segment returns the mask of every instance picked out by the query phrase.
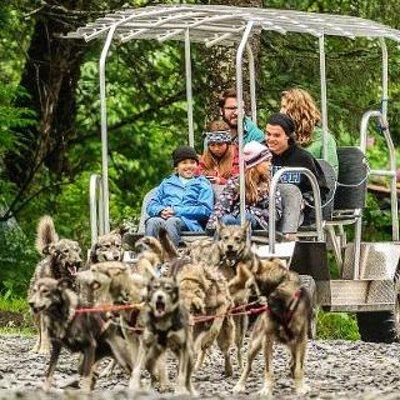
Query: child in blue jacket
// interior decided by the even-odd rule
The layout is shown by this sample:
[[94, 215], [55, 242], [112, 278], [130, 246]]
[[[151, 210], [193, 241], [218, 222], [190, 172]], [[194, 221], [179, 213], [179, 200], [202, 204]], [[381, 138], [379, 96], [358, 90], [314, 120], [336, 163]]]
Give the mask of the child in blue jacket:
[[202, 231], [213, 209], [213, 192], [210, 182], [203, 176], [195, 176], [195, 171], [199, 162], [198, 157], [194, 149], [188, 146], [180, 146], [173, 153], [173, 161], [175, 173], [163, 180], [157, 189], [154, 197], [149, 203], [147, 207], [147, 212], [149, 217], [145, 223], [145, 234], [148, 236], [158, 237], [161, 227], [165, 228], [174, 244], [179, 245], [181, 241], [181, 232], [185, 230], [192, 231]]

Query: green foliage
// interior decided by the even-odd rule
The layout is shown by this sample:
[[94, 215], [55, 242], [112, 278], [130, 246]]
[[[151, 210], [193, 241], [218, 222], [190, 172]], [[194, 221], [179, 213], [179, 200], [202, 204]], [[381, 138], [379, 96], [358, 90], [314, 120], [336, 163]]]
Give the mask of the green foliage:
[[31, 277], [33, 274], [35, 266], [38, 260], [38, 255], [34, 248], [32, 235], [26, 236], [21, 230], [16, 227], [7, 227], [3, 225], [0, 229], [0, 291], [5, 299], [25, 297], [27, 288]]
[[4, 152], [9, 149], [16, 146], [21, 146], [21, 144], [16, 141], [16, 137], [12, 133], [14, 128], [24, 128], [33, 124], [35, 114], [30, 109], [12, 106], [12, 101], [15, 97], [17, 93], [23, 97], [23, 92], [21, 88], [16, 88], [10, 85], [5, 84], [0, 81], [0, 156], [4, 155]]
[[333, 340], [337, 339], [350, 340], [354, 341], [356, 340], [360, 340], [360, 336], [358, 331], [357, 322], [355, 316], [351, 314], [343, 313], [327, 313], [319, 310], [317, 318], [317, 333], [318, 339], [328, 339]]
[[392, 223], [390, 205], [390, 199], [384, 202], [385, 207], [382, 206], [372, 194], [368, 193], [367, 196], [367, 206], [364, 211], [363, 220], [363, 239], [367, 241], [390, 241], [392, 233]]
[[3, 295], [0, 295], [0, 312], [5, 311], [7, 311], [17, 313], [28, 313], [29, 311], [29, 307], [26, 298], [11, 297]]
[[[175, 146], [187, 142], [187, 119], [185, 99], [184, 54], [182, 43], [137, 40], [123, 45], [112, 45], [107, 62], [107, 107], [109, 143], [110, 216], [112, 227], [124, 220], [138, 220], [143, 195], [171, 172], [171, 153]], [[12, 298], [25, 296], [26, 288], [38, 259], [33, 243], [36, 225], [41, 214], [52, 214], [59, 235], [78, 240], [83, 248], [89, 247], [89, 181], [91, 173], [101, 173], [100, 115], [98, 61], [102, 40], [87, 47], [76, 96], [78, 111], [76, 118], [76, 138], [62, 148], [71, 164], [69, 173], [58, 181], [44, 165], [37, 171], [30, 193], [20, 200], [27, 203], [17, 216], [21, 229], [0, 229], [0, 303], [0, 307], [15, 307]], [[364, 111], [380, 108], [381, 53], [376, 41], [354, 40], [326, 37], [329, 125], [340, 145], [358, 145], [359, 124]], [[0, 4], [0, 217], [12, 202], [19, 188], [4, 174], [4, 156], [9, 149], [23, 148], [22, 142], [13, 133], [14, 129], [27, 135], [27, 128], [39, 118], [30, 109], [17, 107], [13, 100], [24, 96], [18, 86], [25, 63], [36, 14], [27, 18], [27, 14], [37, 8], [37, 2], [32, 0], [15, 0]], [[279, 109], [281, 90], [296, 86], [309, 90], [318, 101], [320, 94], [318, 41], [310, 35], [290, 34], [284, 35], [274, 32], [263, 32], [261, 39], [257, 94], [259, 125], [263, 127], [268, 116]], [[347, 0], [267, 0], [263, 6], [353, 15], [376, 20], [400, 28], [400, 3], [396, 0], [381, 1]], [[209, 92], [207, 72], [200, 57], [199, 45], [192, 46], [195, 137], [198, 151], [202, 150], [201, 132], [204, 125], [206, 96]], [[374, 196], [368, 195], [364, 219], [363, 235], [366, 240], [387, 240], [390, 236], [390, 214]], [[400, 144], [400, 84], [396, 78], [400, 73], [400, 55], [395, 43], [387, 41], [390, 60], [390, 91], [389, 116], [393, 138]], [[329, 314], [320, 312], [317, 318], [320, 338], [358, 338], [355, 318], [346, 314]], [[381, 132], [371, 125], [369, 135], [376, 137], [376, 145], [367, 151], [371, 168], [385, 168], [389, 162]], [[120, 8], [124, 2], [117, 0], [100, 0], [93, 2], [92, 11]], [[141, 6], [150, 4], [145, 0], [127, 0], [130, 6]], [[332, 270], [333, 276], [338, 277], [338, 270]], [[189, 3], [209, 3], [192, 0]], [[174, 0], [167, 3], [182, 3]]]

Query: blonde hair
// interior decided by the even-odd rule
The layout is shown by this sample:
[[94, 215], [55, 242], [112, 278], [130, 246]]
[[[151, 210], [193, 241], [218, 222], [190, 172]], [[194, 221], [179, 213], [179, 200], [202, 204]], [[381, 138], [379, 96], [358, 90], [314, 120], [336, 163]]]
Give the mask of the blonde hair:
[[245, 183], [246, 203], [252, 205], [256, 205], [260, 199], [260, 194], [264, 193], [268, 194], [269, 192], [271, 178], [271, 174], [269, 170], [261, 172], [258, 167], [259, 163], [250, 168], [245, 171]]
[[281, 105], [281, 111], [291, 117], [295, 123], [296, 131], [296, 139], [299, 144], [306, 147], [312, 141], [312, 134], [315, 128], [315, 126], [319, 124], [321, 120], [321, 114], [310, 94], [302, 89], [295, 88], [282, 92]]

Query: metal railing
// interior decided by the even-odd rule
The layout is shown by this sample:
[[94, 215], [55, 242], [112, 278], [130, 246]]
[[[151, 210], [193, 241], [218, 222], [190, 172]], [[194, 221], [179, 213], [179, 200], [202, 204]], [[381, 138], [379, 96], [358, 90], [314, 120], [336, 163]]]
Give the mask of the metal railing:
[[104, 206], [104, 201], [102, 179], [99, 175], [95, 174], [90, 175], [89, 192], [90, 219], [91, 235], [91, 243], [92, 245], [97, 242], [98, 237], [105, 233]]
[[311, 184], [314, 200], [316, 219], [316, 228], [318, 241], [324, 241], [324, 234], [322, 222], [322, 212], [320, 191], [317, 180], [313, 173], [306, 168], [298, 167], [284, 167], [277, 171], [272, 178], [270, 187], [269, 208], [269, 251], [273, 254], [275, 250], [276, 238], [276, 207], [275, 200], [276, 196], [277, 186], [280, 181], [283, 174], [288, 173], [300, 173], [305, 175]]
[[396, 159], [395, 148], [390, 133], [387, 121], [383, 113], [377, 110], [365, 112], [362, 118], [360, 129], [360, 148], [364, 154], [366, 153], [367, 141], [367, 133], [370, 120], [373, 117], [377, 118], [381, 127], [389, 152], [389, 168], [381, 170], [370, 170], [370, 175], [385, 176], [390, 177], [391, 212], [392, 222], [392, 241], [399, 241], [399, 224], [398, 203], [396, 183]]

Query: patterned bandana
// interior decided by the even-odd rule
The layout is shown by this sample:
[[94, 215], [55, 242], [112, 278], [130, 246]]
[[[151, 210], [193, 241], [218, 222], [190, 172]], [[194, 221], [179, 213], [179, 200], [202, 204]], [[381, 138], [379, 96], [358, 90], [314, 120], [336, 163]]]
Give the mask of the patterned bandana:
[[208, 144], [215, 143], [231, 143], [231, 138], [230, 131], [216, 131], [212, 132], [206, 132], [205, 135]]

